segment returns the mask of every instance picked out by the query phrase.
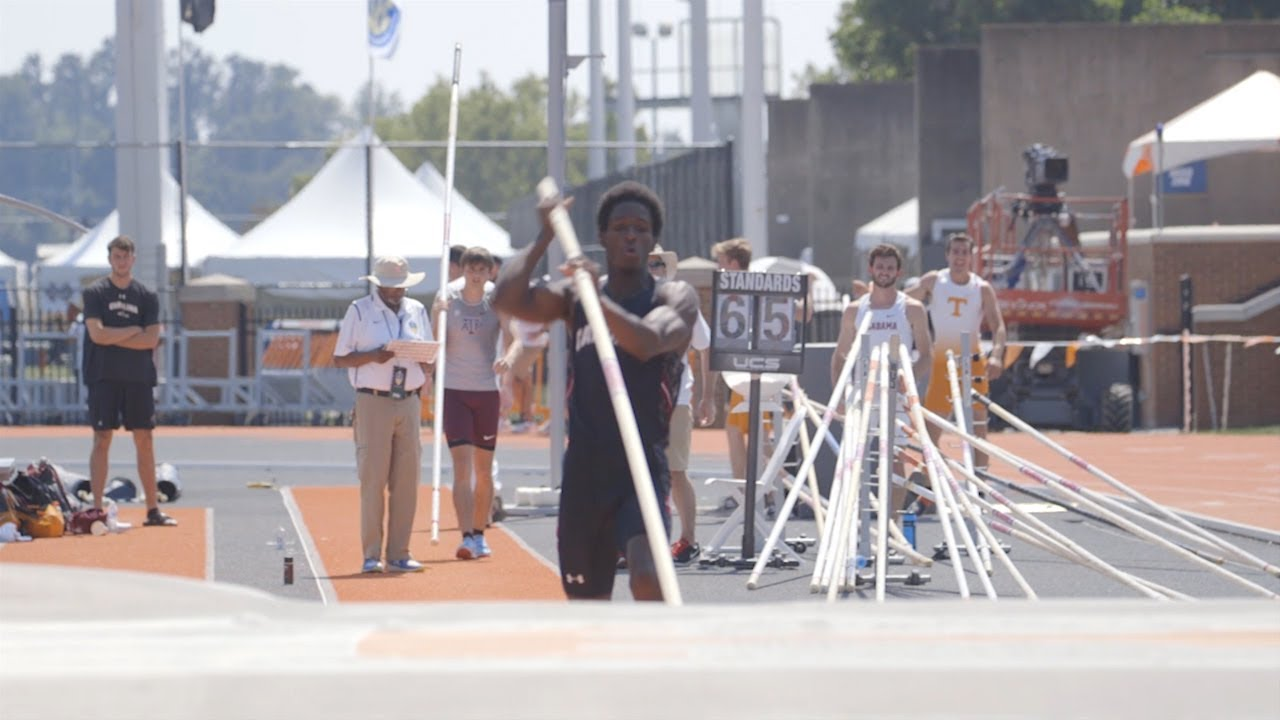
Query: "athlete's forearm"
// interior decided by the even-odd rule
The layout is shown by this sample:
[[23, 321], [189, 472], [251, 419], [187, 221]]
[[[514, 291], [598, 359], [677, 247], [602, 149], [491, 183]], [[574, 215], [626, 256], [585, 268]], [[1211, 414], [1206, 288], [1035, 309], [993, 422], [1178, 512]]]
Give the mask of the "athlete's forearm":
[[94, 343], [100, 345], [119, 345], [131, 338], [142, 333], [143, 329], [139, 326], [119, 327], [107, 327], [99, 325], [87, 325], [88, 334]]
[[148, 327], [137, 333], [116, 344], [121, 347], [138, 350], [151, 350], [157, 348], [159, 341], [159, 325], [148, 326]]

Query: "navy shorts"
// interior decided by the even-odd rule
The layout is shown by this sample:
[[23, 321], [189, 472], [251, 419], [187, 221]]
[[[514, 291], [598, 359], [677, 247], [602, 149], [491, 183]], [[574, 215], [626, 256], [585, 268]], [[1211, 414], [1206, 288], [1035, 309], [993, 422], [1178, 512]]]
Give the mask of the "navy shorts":
[[89, 422], [95, 431], [119, 429], [122, 421], [126, 430], [150, 430], [156, 426], [154, 394], [152, 386], [145, 383], [123, 383], [104, 381], [95, 383], [89, 386]]
[[[565, 453], [558, 526], [558, 550], [563, 590], [569, 598], [586, 598], [607, 596], [612, 593], [618, 558], [632, 538], [646, 535], [643, 519], [628, 467], [624, 457], [572, 453]], [[646, 453], [665, 527], [670, 530], [670, 511], [668, 506], [670, 479], [664, 448], [650, 449]]]
[[500, 414], [500, 398], [498, 390], [486, 391], [473, 391], [445, 389], [443, 400], [443, 428], [449, 447], [470, 445], [487, 450], [495, 450]]

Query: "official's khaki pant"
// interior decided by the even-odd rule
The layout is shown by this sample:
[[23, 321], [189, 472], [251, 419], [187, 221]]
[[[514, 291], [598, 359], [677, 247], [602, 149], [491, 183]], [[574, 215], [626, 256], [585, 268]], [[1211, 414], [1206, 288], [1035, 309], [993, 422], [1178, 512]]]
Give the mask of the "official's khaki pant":
[[383, 521], [386, 514], [386, 561], [393, 562], [410, 557], [409, 547], [415, 513], [421, 462], [420, 418], [421, 400], [416, 394], [399, 400], [357, 392], [354, 422], [357, 470], [361, 488], [361, 541], [364, 559], [383, 557]]

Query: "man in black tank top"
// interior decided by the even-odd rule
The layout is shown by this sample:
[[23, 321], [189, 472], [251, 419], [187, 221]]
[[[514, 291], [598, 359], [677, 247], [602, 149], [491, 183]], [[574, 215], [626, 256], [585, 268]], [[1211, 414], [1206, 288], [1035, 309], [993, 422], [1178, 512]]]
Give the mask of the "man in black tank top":
[[[630, 590], [636, 600], [662, 600], [662, 596], [625, 453], [592, 332], [570, 278], [542, 287], [530, 287], [530, 275], [555, 236], [548, 219], [555, 202], [541, 205], [542, 231], [535, 242], [504, 265], [495, 290], [495, 307], [528, 322], [566, 321], [570, 363], [568, 393], [569, 441], [564, 460], [558, 534], [562, 586], [570, 599], [611, 599], [618, 553], [625, 555], [630, 572]], [[690, 342], [698, 304], [697, 294], [687, 283], [676, 281], [656, 284], [647, 271], [647, 257], [660, 236], [663, 223], [663, 204], [649, 188], [629, 180], [613, 187], [602, 197], [596, 216], [599, 239], [606, 251], [607, 281], [600, 286], [601, 303], [615, 347], [664, 519], [668, 523], [669, 475], [665, 459], [668, 425], [679, 387], [682, 358]], [[595, 270], [585, 258], [574, 258], [567, 267], [585, 266]]]

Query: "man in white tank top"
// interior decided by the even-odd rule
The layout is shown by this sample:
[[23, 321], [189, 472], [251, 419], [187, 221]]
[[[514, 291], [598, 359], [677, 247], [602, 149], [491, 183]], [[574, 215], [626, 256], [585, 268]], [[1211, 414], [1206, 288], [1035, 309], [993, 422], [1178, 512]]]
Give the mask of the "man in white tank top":
[[[894, 245], [882, 244], [873, 249], [869, 256], [869, 269], [872, 281], [869, 292], [845, 308], [841, 321], [841, 328], [831, 366], [832, 384], [837, 381], [864, 315], [870, 313], [872, 319], [863, 343], [870, 343], [872, 348], [896, 335], [914, 355], [913, 370], [917, 377], [923, 369], [929, 367], [932, 351], [924, 308], [921, 303], [898, 290], [897, 285], [903, 262], [902, 254]], [[892, 504], [895, 509], [901, 507], [906, 492], [896, 485], [892, 489]], [[894, 473], [905, 477], [904, 466], [895, 461]], [[907, 419], [900, 411], [905, 409], [905, 400], [898, 397], [899, 418]], [[895, 428], [896, 444], [902, 444], [905, 438], [902, 432]]]
[[[988, 384], [1002, 373], [1006, 334], [1006, 329], [994, 291], [991, 285], [971, 271], [974, 251], [974, 242], [967, 234], [957, 233], [949, 236], [947, 244], [948, 269], [927, 272], [908, 294], [926, 303], [935, 334], [933, 362], [928, 389], [923, 400], [925, 407], [944, 417], [951, 417], [953, 408], [946, 363], [948, 349], [955, 353], [958, 371], [961, 363], [961, 335], [969, 332], [971, 340], [972, 387], [979, 392], [989, 395]], [[974, 431], [978, 437], [986, 437], [987, 414], [985, 406], [973, 402]], [[992, 349], [987, 357], [981, 353], [979, 342], [983, 322], [992, 333]], [[986, 455], [974, 452], [975, 465], [982, 468], [987, 466]], [[930, 424], [930, 434], [936, 444], [941, 431]]]

